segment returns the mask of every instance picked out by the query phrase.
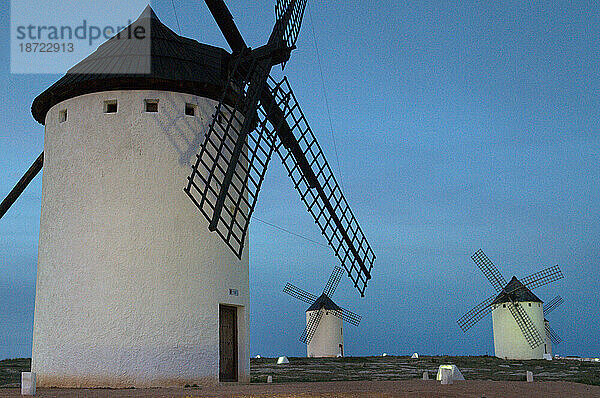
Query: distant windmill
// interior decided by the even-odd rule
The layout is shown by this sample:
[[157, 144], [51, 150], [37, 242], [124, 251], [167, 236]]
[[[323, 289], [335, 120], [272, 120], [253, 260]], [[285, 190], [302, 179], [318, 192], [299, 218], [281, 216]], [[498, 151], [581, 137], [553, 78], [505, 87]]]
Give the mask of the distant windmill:
[[307, 345], [307, 357], [335, 357], [344, 355], [343, 342], [343, 320], [356, 326], [360, 323], [361, 317], [354, 313], [335, 304], [331, 298], [339, 283], [343, 270], [336, 266], [333, 271], [324, 289], [322, 294], [318, 297], [291, 284], [287, 283], [283, 291], [293, 297], [312, 305], [306, 311], [306, 326], [299, 340]]
[[499, 358], [518, 359], [543, 359], [545, 340], [541, 331], [545, 330], [544, 315], [541, 300], [531, 292], [531, 290], [563, 278], [563, 274], [557, 265], [525, 277], [520, 280], [514, 277], [507, 283], [503, 276], [481, 249], [473, 254], [472, 259], [481, 270], [497, 292], [476, 306], [459, 319], [458, 323], [463, 332], [467, 330], [490, 312], [492, 313], [495, 354]]
[[543, 310], [545, 329], [545, 334], [546, 340], [545, 342], [546, 354], [552, 355], [552, 344], [556, 345], [561, 344], [562, 340], [555, 331], [551, 327], [549, 322], [546, 316], [564, 302], [563, 298], [560, 296], [556, 296], [551, 300], [543, 306]]

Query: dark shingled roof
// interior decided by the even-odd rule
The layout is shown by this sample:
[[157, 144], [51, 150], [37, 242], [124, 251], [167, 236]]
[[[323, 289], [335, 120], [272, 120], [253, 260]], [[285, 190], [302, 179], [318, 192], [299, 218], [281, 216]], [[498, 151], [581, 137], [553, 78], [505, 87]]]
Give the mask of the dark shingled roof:
[[46, 114], [50, 108], [61, 101], [81, 95], [100, 91], [136, 89], [162, 90], [193, 94], [219, 100], [227, 79], [227, 66], [230, 55], [226, 50], [200, 43], [194, 40], [179, 36], [161, 22], [149, 5], [136, 21], [130, 25], [132, 31], [139, 26], [150, 28], [150, 40], [129, 39], [125, 37], [126, 28], [120, 37], [115, 36], [105, 42], [93, 53], [69, 70], [66, 75], [38, 96], [32, 104], [32, 115], [39, 123], [44, 124]]
[[306, 310], [306, 312], [318, 310], [322, 308], [326, 310], [341, 310], [341, 308], [334, 303], [328, 296], [323, 293], [322, 295], [318, 297], [316, 301]]
[[500, 293], [492, 303], [492, 305], [506, 303], [511, 301], [508, 296], [504, 291], [508, 292], [513, 292], [511, 295], [512, 299], [517, 302], [543, 302], [536, 295], [531, 292], [531, 290], [524, 286], [517, 278], [513, 276], [513, 277], [505, 287], [503, 292]]

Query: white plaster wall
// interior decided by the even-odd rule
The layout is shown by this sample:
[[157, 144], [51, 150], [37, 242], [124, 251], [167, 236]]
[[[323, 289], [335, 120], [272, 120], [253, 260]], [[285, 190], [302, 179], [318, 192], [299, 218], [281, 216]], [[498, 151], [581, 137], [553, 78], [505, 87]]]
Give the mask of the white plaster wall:
[[[54, 106], [46, 116], [41, 221], [33, 339], [32, 371], [37, 374], [39, 386], [97, 387], [162, 386], [218, 382], [218, 312], [220, 303], [238, 306], [238, 331], [239, 381], [249, 381], [248, 331], [249, 280], [247, 243], [242, 260], [238, 260], [216, 234], [208, 232], [208, 223], [183, 191], [202, 138], [214, 111], [215, 101], [191, 95], [157, 91], [107, 91], [72, 98]], [[144, 99], [159, 99], [159, 113], [144, 113]], [[104, 101], [117, 99], [118, 113], [103, 114]], [[186, 116], [183, 111], [186, 102], [198, 105], [196, 117]], [[58, 114], [67, 108], [67, 122], [59, 123]], [[239, 296], [229, 295], [229, 289], [238, 289]]]
[[[496, 306], [492, 313], [494, 339], [495, 355], [500, 358], [517, 359], [523, 360], [528, 359], [542, 359], [544, 352], [544, 343], [533, 350], [523, 335], [516, 321], [512, 315], [507, 305], [500, 304]], [[524, 302], [520, 304], [531, 319], [543, 340], [545, 333], [542, 303], [536, 302]]]
[[[552, 348], [552, 342], [549, 335], [545, 333], [547, 332], [545, 330], [544, 328], [543, 338], [544, 336], [545, 344], [545, 353], [546, 353], [552, 356], [553, 355]], [[544, 324], [546, 325], [550, 323], [544, 319]]]
[[[340, 353], [339, 345], [343, 343], [343, 321], [332, 313], [334, 311], [325, 311], [315, 332], [311, 340], [307, 346], [307, 357], [337, 357]], [[306, 312], [306, 321], [308, 326], [311, 313], [315, 313], [318, 311]]]

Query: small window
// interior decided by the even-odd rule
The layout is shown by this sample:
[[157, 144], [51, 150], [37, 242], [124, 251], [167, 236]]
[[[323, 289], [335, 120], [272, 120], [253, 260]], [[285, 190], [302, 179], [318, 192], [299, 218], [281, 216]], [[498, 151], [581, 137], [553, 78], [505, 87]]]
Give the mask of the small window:
[[532, 306], [530, 302], [529, 305], [530, 308]]
[[506, 308], [506, 304], [503, 304], [503, 308]]
[[61, 123], [66, 121], [67, 119], [67, 109], [64, 109], [59, 112], [59, 122]]
[[158, 99], [146, 99], [145, 102], [145, 112], [150, 112], [154, 113], [158, 112]]
[[105, 101], [104, 102], [104, 113], [117, 113], [117, 100], [107, 100]]
[[196, 105], [188, 103], [186, 103], [185, 106], [185, 115], [190, 116], [195, 116], [196, 112]]

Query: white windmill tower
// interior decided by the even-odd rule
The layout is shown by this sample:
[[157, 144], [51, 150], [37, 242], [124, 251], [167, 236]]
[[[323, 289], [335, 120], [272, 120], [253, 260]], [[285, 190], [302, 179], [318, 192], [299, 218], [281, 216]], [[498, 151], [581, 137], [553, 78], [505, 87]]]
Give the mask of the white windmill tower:
[[307, 357], [331, 357], [344, 356], [343, 325], [343, 320], [356, 326], [360, 323], [361, 317], [354, 313], [335, 304], [331, 298], [339, 283], [343, 270], [336, 266], [333, 271], [324, 289], [322, 294], [318, 297], [299, 288], [289, 283], [287, 283], [283, 291], [291, 296], [312, 305], [306, 310], [306, 326], [300, 338], [303, 343], [307, 344]]
[[223, 0], [205, 0], [233, 53], [180, 36], [161, 23], [150, 7], [125, 31], [146, 33], [142, 39], [124, 34], [111, 38], [35, 99], [31, 109], [35, 119], [45, 125], [44, 151], [0, 205], [1, 218], [44, 165], [41, 221], [33, 337], [32, 369], [37, 375], [38, 386], [93, 387], [169, 386], [222, 381], [245, 381], [249, 380], [248, 330], [249, 287], [248, 226], [271, 155], [277, 152], [310, 213], [360, 293], [364, 294], [375, 258], [285, 77], [277, 83], [269, 74], [273, 66], [287, 62], [295, 45], [307, 0], [278, 0], [275, 26], [267, 44], [252, 50], [246, 45]]
[[546, 339], [544, 317], [542, 302], [531, 290], [564, 277], [558, 266], [551, 267], [521, 279], [514, 277], [507, 283], [504, 277], [489, 259], [482, 250], [478, 250], [472, 257], [473, 260], [498, 292], [476, 306], [458, 320], [459, 327], [465, 332], [487, 314], [492, 312], [495, 356], [510, 359], [542, 359], [545, 353], [544, 344]]

